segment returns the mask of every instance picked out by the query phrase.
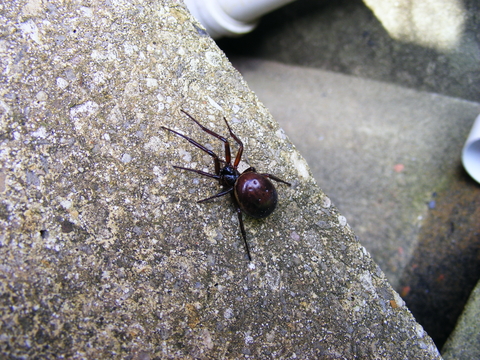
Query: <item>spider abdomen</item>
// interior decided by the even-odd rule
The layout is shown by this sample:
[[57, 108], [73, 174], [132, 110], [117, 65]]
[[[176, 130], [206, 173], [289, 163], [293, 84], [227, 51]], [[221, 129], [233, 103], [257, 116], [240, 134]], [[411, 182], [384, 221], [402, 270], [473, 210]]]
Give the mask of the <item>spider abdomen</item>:
[[275, 210], [278, 200], [278, 196], [275, 188], [271, 181], [266, 177], [255, 172], [245, 172], [237, 180], [234, 187], [235, 198], [241, 210], [248, 215], [255, 218], [263, 218], [268, 216]]

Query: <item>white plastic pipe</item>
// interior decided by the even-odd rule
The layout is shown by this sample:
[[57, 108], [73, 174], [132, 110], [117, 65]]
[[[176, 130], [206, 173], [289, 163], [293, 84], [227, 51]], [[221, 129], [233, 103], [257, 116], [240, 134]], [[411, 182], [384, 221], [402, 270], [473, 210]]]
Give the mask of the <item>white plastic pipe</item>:
[[296, 0], [184, 0], [189, 10], [206, 29], [210, 36], [215, 39], [225, 36], [240, 36], [253, 30], [256, 26], [259, 18], [265, 14]]
[[464, 167], [473, 179], [480, 183], [480, 114], [476, 119], [468, 137], [462, 152], [462, 160]]

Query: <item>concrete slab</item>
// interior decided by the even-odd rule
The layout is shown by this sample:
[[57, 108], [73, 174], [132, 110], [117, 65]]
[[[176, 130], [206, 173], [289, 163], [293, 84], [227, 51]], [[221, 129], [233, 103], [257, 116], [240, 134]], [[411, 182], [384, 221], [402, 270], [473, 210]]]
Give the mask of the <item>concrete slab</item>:
[[480, 325], [478, 320], [480, 317], [480, 282], [479, 282], [470, 297], [463, 313], [454, 331], [442, 349], [442, 354], [445, 360], [463, 360], [480, 359]]
[[[317, 186], [305, 161], [215, 44], [177, 1], [74, 2], [15, 1], [2, 4], [2, 54], [0, 211], [0, 288], [1, 354], [8, 358], [132, 358], [136, 359], [283, 358], [441, 359], [438, 350], [354, 235], [344, 218]], [[229, 119], [236, 134], [246, 143], [245, 159], [260, 170], [275, 174], [293, 183], [292, 187], [278, 186], [279, 204], [276, 212], [264, 220], [245, 219], [253, 261], [247, 262], [236, 216], [226, 198], [205, 205], [194, 202], [220, 189], [207, 178], [171, 168], [177, 164], [212, 172], [212, 158], [179, 137], [165, 131], [162, 125], [186, 133], [220, 153], [224, 146], [190, 122], [179, 110], [186, 109], [211, 129], [225, 134], [224, 115]]]

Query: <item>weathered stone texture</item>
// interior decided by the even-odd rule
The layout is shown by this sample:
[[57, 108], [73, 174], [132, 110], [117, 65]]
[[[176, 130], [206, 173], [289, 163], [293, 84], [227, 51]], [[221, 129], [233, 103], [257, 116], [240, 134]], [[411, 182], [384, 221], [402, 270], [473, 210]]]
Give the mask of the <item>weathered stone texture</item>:
[[[0, 319], [1, 323], [0, 350], [8, 358], [240, 358], [318, 358], [425, 359], [440, 358], [434, 344], [410, 314], [363, 247], [359, 244], [347, 223], [315, 183], [304, 160], [207, 34], [191, 20], [183, 5], [175, 1], [51, 1], [5, 2], [0, 7], [1, 114], [0, 239]], [[227, 198], [201, 205], [194, 202], [219, 190], [210, 179], [172, 169], [172, 163], [212, 172], [212, 159], [182, 139], [162, 131], [161, 124], [188, 134], [221, 154], [221, 143], [192, 125], [178, 110], [183, 108], [216, 131], [226, 134], [222, 116], [226, 116], [246, 146], [246, 160], [253, 166], [292, 182], [292, 188], [278, 185], [280, 204], [275, 214], [264, 220], [245, 219], [247, 234], [252, 250], [253, 262], [247, 262], [236, 218]]]

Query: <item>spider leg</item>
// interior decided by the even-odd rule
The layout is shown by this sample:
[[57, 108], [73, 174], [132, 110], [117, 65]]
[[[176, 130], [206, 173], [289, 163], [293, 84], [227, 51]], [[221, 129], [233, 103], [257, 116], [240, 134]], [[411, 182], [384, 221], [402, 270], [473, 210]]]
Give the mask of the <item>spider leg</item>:
[[229, 189], [221, 192], [210, 197], [199, 201], [197, 201], [197, 203], [201, 203], [217, 198], [225, 195], [233, 191], [233, 187]]
[[175, 168], [189, 171], [197, 173], [201, 175], [213, 178], [218, 180], [222, 177], [221, 176], [204, 172], [204, 171], [188, 168], [183, 167], [179, 166], [172, 166]]
[[234, 134], [229, 125], [225, 117], [224, 116], [224, 120], [229, 130], [231, 136], [232, 136], [239, 146], [239, 148], [237, 154], [235, 158], [234, 164], [233, 165], [236, 169], [241, 159], [243, 152], [243, 142]]
[[242, 174], [244, 173], [251, 172], [256, 172], [256, 169], [254, 167], [250, 167], [248, 168], [245, 170], [244, 170]]
[[194, 140], [184, 135], [166, 127], [162, 126], [161, 125], [162, 128], [175, 134], [185, 139], [195, 146], [207, 153], [214, 158], [215, 168], [215, 174], [219, 174], [220, 170], [220, 161], [221, 161], [218, 156], [212, 151], [208, 149]]
[[[246, 239], [246, 233], [244, 227], [242, 216], [242, 212], [240, 208], [239, 208], [237, 204], [235, 204], [238, 217], [241, 231], [245, 246], [249, 261], [252, 261], [250, 253], [250, 251], [248, 243]], [[201, 200], [196, 203], [199, 203], [206, 202], [206, 201], [223, 196], [233, 191], [233, 187], [229, 189], [221, 192], [213, 196], [206, 199]]]
[[249, 261], [253, 261], [252, 260], [250, 253], [250, 249], [246, 238], [246, 234], [243, 222], [242, 216], [242, 212], [240, 208], [239, 208], [237, 204], [235, 204], [239, 222], [240, 228], [244, 242], [245, 246]]
[[261, 173], [263, 174], [259, 174], [261, 175], [276, 181], [279, 182], [283, 183], [289, 186], [291, 186], [291, 184], [279, 178], [274, 175], [265, 173]]
[[225, 151], [225, 160], [227, 164], [230, 164], [231, 160], [230, 144], [229, 144], [228, 140], [223, 137], [222, 136], [207, 128], [198, 122], [198, 121], [185, 111], [181, 109], [181, 111], [185, 114], [193, 121], [204, 131], [220, 140], [224, 143]]
[[[265, 177], [269, 178], [278, 182], [281, 182], [289, 186], [291, 186], [291, 184], [279, 178], [274, 175], [266, 173], [259, 174]], [[254, 167], [250, 167], [243, 171], [243, 173], [252, 172], [256, 172], [256, 170]]]

